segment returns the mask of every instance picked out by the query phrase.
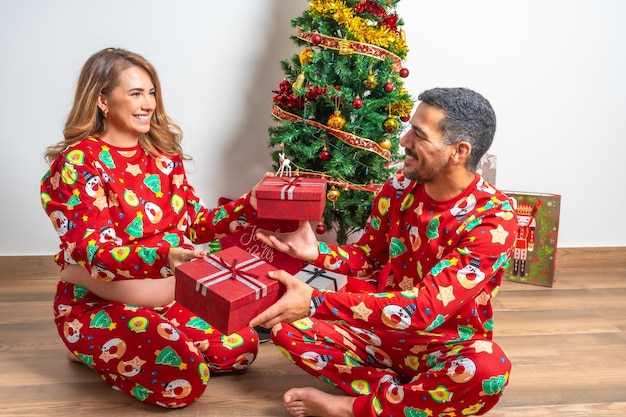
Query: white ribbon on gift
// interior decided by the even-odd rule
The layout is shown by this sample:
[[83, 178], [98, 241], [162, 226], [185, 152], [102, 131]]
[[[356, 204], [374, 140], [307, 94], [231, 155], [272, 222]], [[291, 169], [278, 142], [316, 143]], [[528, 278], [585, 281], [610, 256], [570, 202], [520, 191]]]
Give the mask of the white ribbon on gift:
[[[203, 258], [203, 259], [219, 271], [201, 278], [196, 281], [196, 291], [201, 292], [202, 296], [206, 296], [207, 288], [212, 285], [225, 281], [232, 278], [232, 273], [231, 269], [225, 270], [220, 258], [213, 253]], [[267, 295], [267, 285], [251, 276], [244, 276], [237, 274], [235, 279], [255, 291], [256, 300]], [[254, 269], [266, 263], [255, 257], [236, 264], [236, 270], [244, 272]]]
[[297, 186], [318, 186], [318, 183], [314, 183], [298, 182], [302, 178], [297, 177], [295, 178], [290, 178], [289, 180], [277, 181], [267, 181], [263, 184], [272, 185], [284, 185], [281, 189], [280, 198], [282, 200], [293, 200], [293, 192]]

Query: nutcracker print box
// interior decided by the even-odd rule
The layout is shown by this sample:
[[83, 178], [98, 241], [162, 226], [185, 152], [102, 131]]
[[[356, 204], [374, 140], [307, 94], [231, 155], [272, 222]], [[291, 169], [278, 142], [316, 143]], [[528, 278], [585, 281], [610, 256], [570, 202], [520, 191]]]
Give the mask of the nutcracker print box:
[[268, 177], [263, 180], [256, 190], [258, 218], [292, 220], [312, 220], [317, 221], [321, 220], [326, 200], [326, 180], [322, 179], [299, 177]]
[[267, 272], [277, 269], [238, 247], [234, 246], [179, 266], [176, 270], [176, 300], [222, 333], [229, 334], [236, 332], [247, 326], [250, 320], [276, 302], [284, 292], [284, 287], [277, 281], [267, 277]]
[[517, 234], [512, 257], [504, 277], [505, 280], [548, 287], [552, 287], [555, 279], [557, 242], [559, 226], [561, 196], [556, 194], [508, 191], [504, 191], [510, 198], [514, 198], [517, 203], [516, 213], [518, 220]]

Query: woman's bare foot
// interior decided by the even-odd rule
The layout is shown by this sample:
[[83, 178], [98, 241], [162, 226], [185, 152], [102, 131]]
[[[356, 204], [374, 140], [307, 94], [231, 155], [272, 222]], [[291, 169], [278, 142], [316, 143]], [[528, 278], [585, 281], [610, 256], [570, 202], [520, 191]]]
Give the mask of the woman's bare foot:
[[297, 417], [313, 416], [324, 417], [354, 417], [353, 410], [354, 397], [339, 395], [332, 395], [311, 387], [295, 388], [291, 389], [284, 394], [284, 404], [292, 416]]

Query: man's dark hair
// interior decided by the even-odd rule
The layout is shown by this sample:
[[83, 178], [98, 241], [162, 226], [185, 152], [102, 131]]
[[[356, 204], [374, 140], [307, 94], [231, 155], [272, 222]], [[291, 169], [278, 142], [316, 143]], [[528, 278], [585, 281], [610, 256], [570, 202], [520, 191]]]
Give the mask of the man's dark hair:
[[446, 115], [439, 126], [443, 134], [444, 143], [449, 145], [465, 141], [469, 142], [472, 146], [472, 150], [466, 166], [471, 172], [475, 171], [480, 160], [490, 147], [494, 137], [496, 126], [496, 118], [495, 113], [488, 100], [479, 94], [467, 88], [434, 88], [423, 92], [418, 96], [418, 100], [446, 111]]

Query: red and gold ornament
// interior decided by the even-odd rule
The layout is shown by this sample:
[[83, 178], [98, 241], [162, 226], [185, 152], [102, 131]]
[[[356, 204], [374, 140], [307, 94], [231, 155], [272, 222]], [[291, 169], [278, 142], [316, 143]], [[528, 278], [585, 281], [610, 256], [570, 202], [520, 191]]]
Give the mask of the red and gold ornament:
[[311, 62], [312, 62], [313, 57], [313, 53], [312, 48], [308, 47], [301, 51], [299, 55], [299, 59], [301, 64], [307, 64]]
[[385, 132], [390, 133], [395, 133], [397, 130], [399, 125], [397, 120], [393, 117], [390, 117], [384, 121], [383, 124], [383, 128]]
[[305, 77], [304, 73], [299, 73], [297, 77], [292, 86], [292, 89], [298, 89], [304, 87]]
[[324, 223], [321, 222], [317, 224], [316, 229], [315, 228], [316, 233], [321, 235], [326, 233], [326, 228], [324, 224]]
[[319, 156], [321, 160], [326, 161], [330, 159], [330, 153], [327, 148], [325, 139], [323, 143], [323, 148], [321, 152], [320, 150]]
[[341, 194], [340, 191], [333, 186], [328, 192], [327, 195], [328, 200], [332, 202], [337, 202], [339, 199]]
[[377, 77], [370, 73], [363, 82], [364, 86], [369, 89], [374, 89], [376, 86], [378, 82]]
[[384, 86], [384, 91], [388, 93], [390, 93], [394, 91], [395, 87], [391, 79], [390, 78]]
[[319, 45], [322, 41], [322, 37], [320, 34], [316, 33], [314, 33], [311, 37], [311, 42], [316, 45]]
[[330, 116], [328, 120], [327, 125], [333, 129], [342, 130], [346, 123], [346, 120], [339, 110], [335, 110], [335, 112]]
[[352, 104], [353, 108], [358, 109], [362, 108], [363, 104], [363, 100], [359, 97], [361, 96], [357, 96], [353, 101]]

